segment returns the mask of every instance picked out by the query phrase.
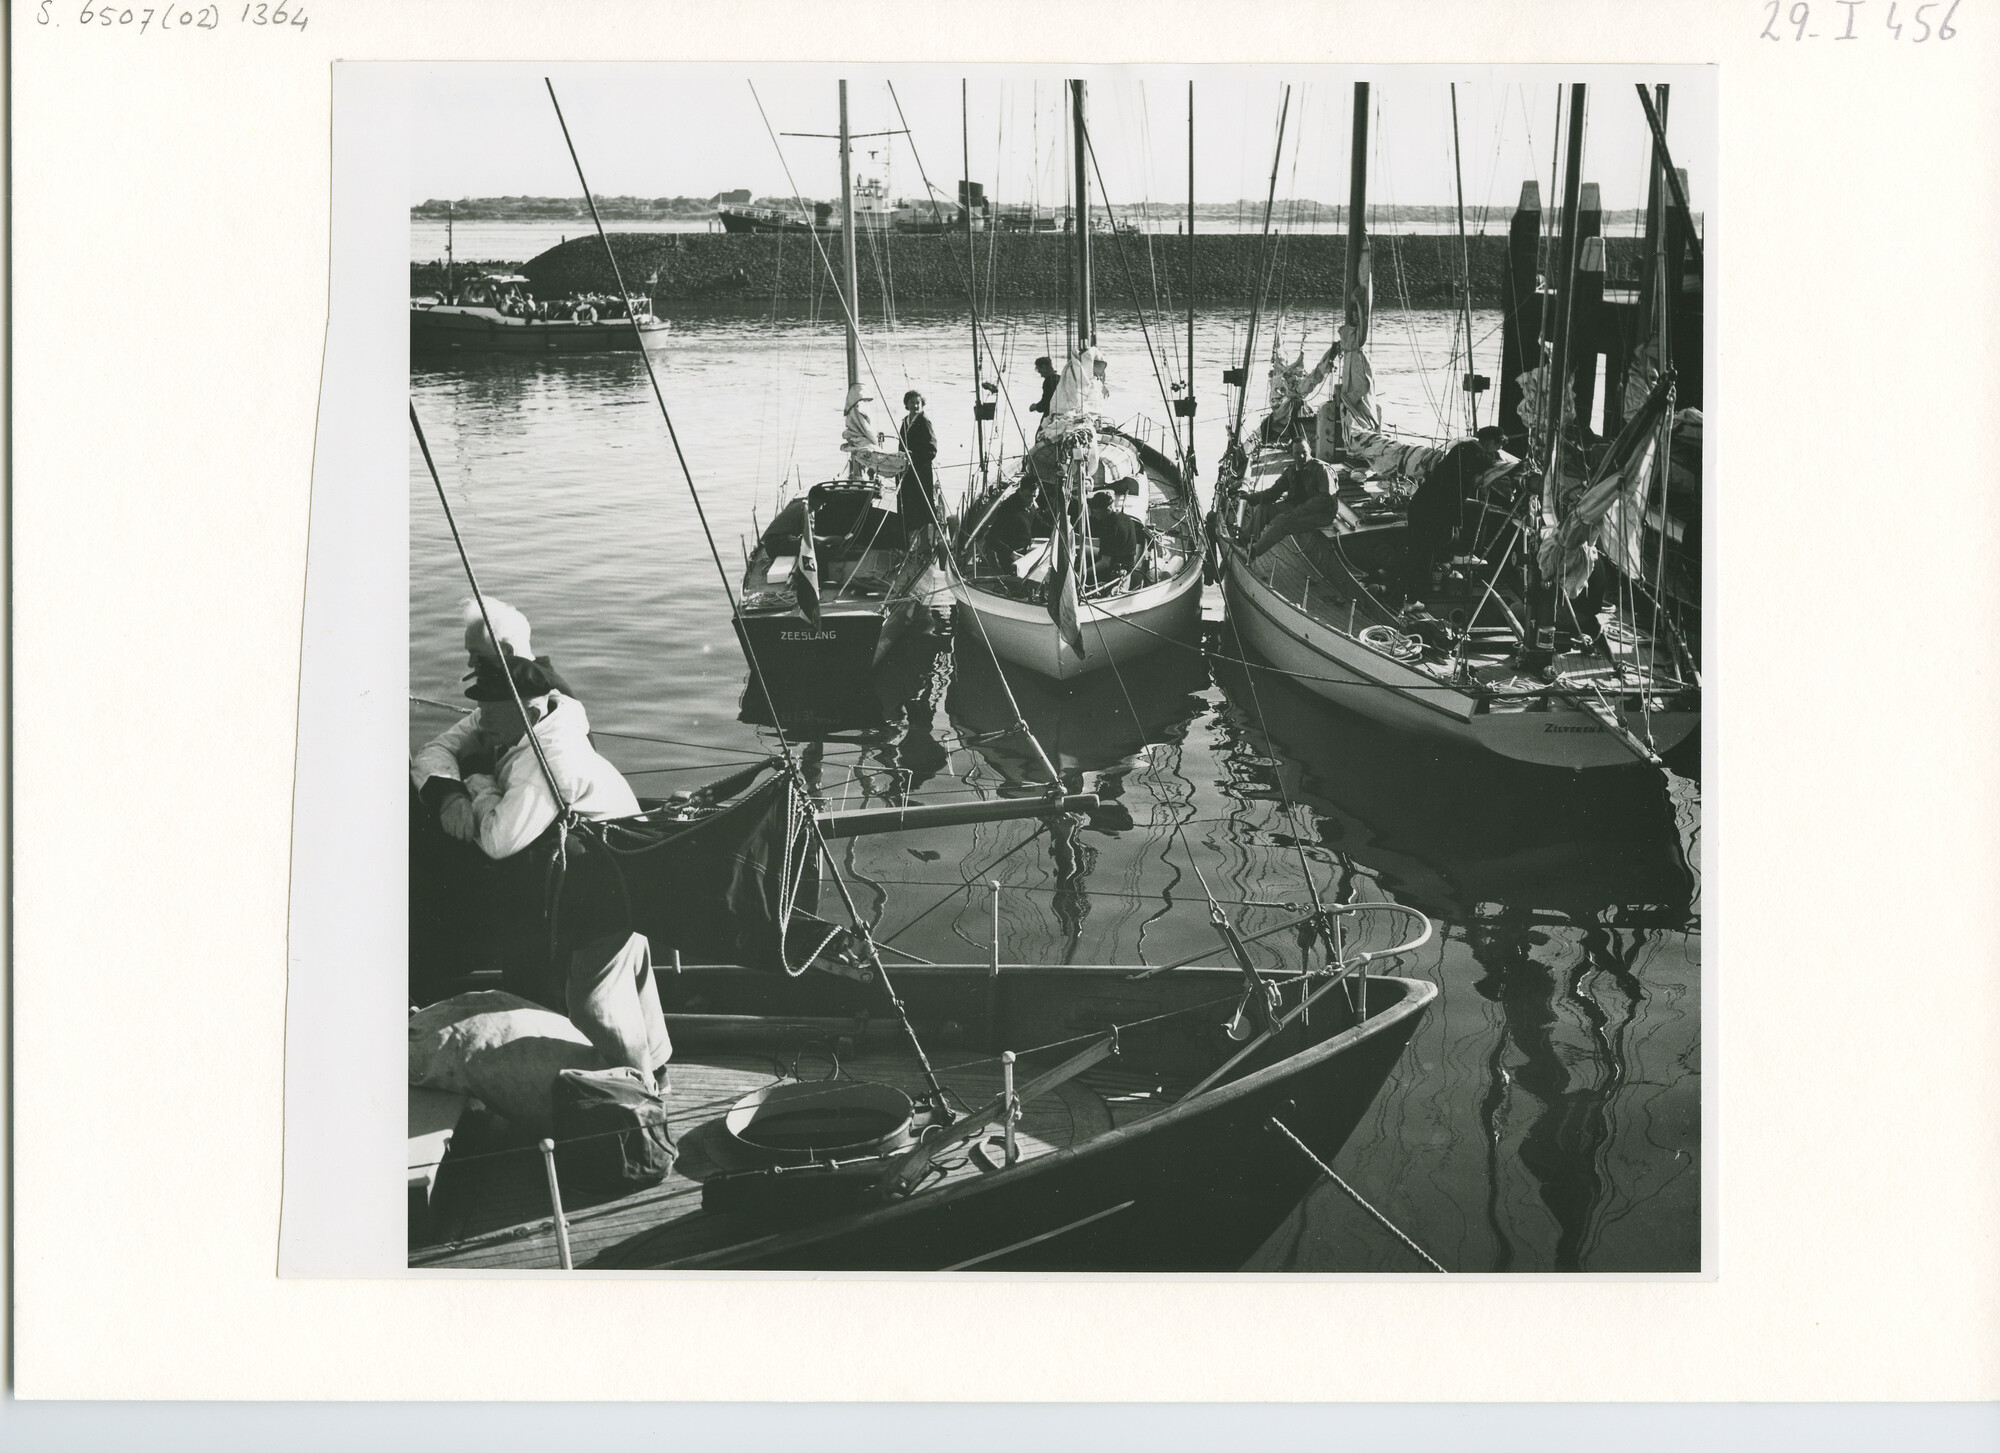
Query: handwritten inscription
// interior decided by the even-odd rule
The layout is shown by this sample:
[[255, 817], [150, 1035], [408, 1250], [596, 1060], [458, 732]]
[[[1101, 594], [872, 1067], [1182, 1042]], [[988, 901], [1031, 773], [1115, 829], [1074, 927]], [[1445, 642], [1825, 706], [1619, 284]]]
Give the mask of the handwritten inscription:
[[1759, 39], [1775, 42], [1831, 39], [1837, 42], [1886, 37], [1891, 40], [1921, 44], [1931, 40], [1950, 41], [1959, 33], [1952, 21], [1962, 0], [1932, 0], [1913, 6], [1906, 0], [1821, 0], [1817, 6], [1810, 0], [1794, 0], [1787, 9], [1783, 0], [1764, 0], [1765, 23]]
[[39, 0], [35, 21], [42, 26], [70, 25], [93, 30], [113, 29], [140, 36], [150, 31], [214, 31], [229, 25], [304, 31], [309, 23], [304, 7], [281, 3], [245, 4], [238, 10], [223, 4], [157, 6], [86, 3], [73, 10], [74, 0]]

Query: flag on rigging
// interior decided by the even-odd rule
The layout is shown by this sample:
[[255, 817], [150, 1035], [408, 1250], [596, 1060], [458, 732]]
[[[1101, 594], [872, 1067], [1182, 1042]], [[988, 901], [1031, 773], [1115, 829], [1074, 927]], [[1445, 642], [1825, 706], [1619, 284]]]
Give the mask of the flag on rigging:
[[1079, 658], [1087, 656], [1080, 630], [1077, 584], [1077, 545], [1070, 502], [1066, 496], [1059, 513], [1054, 544], [1054, 562], [1047, 584], [1048, 609], [1061, 637]]
[[814, 539], [814, 524], [810, 504], [804, 506], [803, 528], [801, 532], [798, 557], [790, 577], [797, 611], [816, 632], [821, 629], [818, 588], [818, 569]]

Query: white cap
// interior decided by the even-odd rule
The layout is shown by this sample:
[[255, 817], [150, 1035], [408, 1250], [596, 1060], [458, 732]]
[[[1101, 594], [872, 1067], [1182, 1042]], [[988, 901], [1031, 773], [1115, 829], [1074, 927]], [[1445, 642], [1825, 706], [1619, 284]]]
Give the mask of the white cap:
[[489, 595], [485, 600], [487, 614], [498, 637], [498, 647], [492, 645], [476, 599], [467, 596], [461, 603], [465, 645], [469, 654], [499, 660], [503, 651], [522, 660], [534, 660], [529, 621], [520, 611]]

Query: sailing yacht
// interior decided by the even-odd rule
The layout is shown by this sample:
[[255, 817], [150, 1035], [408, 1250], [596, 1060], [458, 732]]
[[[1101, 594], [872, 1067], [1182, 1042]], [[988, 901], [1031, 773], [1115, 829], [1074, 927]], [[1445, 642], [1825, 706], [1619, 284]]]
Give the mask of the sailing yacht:
[[907, 462], [896, 436], [875, 424], [873, 386], [863, 375], [858, 332], [858, 276], [855, 191], [846, 81], [839, 82], [839, 143], [842, 186], [841, 227], [846, 384], [841, 445], [848, 459], [841, 475], [814, 484], [781, 507], [747, 557], [735, 625], [764, 688], [781, 695], [788, 680], [798, 680], [808, 696], [831, 671], [866, 672], [898, 636], [922, 625], [929, 598], [942, 595], [933, 575], [934, 525], [901, 519], [897, 506], [898, 480]]
[[[1075, 260], [1074, 327], [1068, 357], [1044, 422], [1017, 475], [974, 495], [953, 551], [961, 569], [951, 586], [959, 606], [974, 616], [1000, 659], [1061, 681], [1138, 658], [1194, 628], [1198, 623], [1205, 530], [1178, 441], [1172, 459], [1133, 427], [1114, 422], [1107, 364], [1097, 350], [1089, 228], [1070, 233]], [[1089, 215], [1088, 148], [1085, 83], [1072, 80], [1076, 215]]]
[[[1521, 378], [1526, 436], [1542, 461], [1500, 458], [1478, 480], [1457, 554], [1445, 563], [1443, 578], [1406, 591], [1411, 499], [1447, 449], [1397, 436], [1379, 423], [1365, 352], [1372, 312], [1365, 214], [1368, 84], [1355, 86], [1354, 133], [1337, 448], [1301, 437], [1284, 367], [1273, 360], [1273, 418], [1245, 438], [1241, 416], [1219, 481], [1217, 525], [1228, 619], [1238, 637], [1305, 688], [1337, 704], [1395, 727], [1528, 762], [1583, 769], [1653, 762], [1697, 731], [1700, 707], [1699, 666], [1656, 592], [1647, 592], [1638, 545], [1672, 413], [1673, 372], [1661, 369], [1615, 439], [1604, 445], [1585, 439], [1569, 388], [1550, 388], [1549, 378], [1568, 379], [1563, 352], [1571, 318], [1584, 88], [1574, 88], [1553, 350]], [[1332, 456], [1334, 518], [1322, 528], [1260, 542], [1267, 514], [1248, 499], [1313, 451]]]

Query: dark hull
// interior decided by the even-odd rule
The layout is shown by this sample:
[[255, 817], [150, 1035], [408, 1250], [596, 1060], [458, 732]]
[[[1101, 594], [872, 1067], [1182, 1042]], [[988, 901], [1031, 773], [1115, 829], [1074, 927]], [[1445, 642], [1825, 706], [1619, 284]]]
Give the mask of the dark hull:
[[1235, 1271], [1285, 1218], [1318, 1177], [1318, 1169], [1268, 1123], [1277, 1116], [1325, 1162], [1337, 1155], [1388, 1077], [1436, 990], [1416, 980], [1370, 980], [1370, 1019], [1356, 1026], [1335, 992], [1322, 999], [1315, 1031], [1293, 1028], [1266, 1049], [1264, 1067], [1152, 1118], [1002, 1174], [807, 1227], [751, 1238], [717, 1249], [681, 1251], [700, 1230], [699, 1217], [641, 1234], [600, 1254], [590, 1265], [602, 1269], [765, 1269], [1064, 1272]]
[[725, 209], [718, 209], [718, 217], [726, 234], [757, 235], [792, 233], [805, 233], [814, 230], [801, 220], [790, 219], [781, 221], [735, 213]]
[[[601, 320], [587, 323], [499, 318], [470, 313], [422, 309], [411, 310], [411, 347], [418, 354], [492, 353], [534, 355], [641, 351], [631, 324], [627, 319]], [[640, 325], [647, 352], [666, 347], [672, 331], [665, 321]]]
[[871, 674], [884, 623], [879, 609], [823, 612], [818, 632], [795, 613], [743, 615], [736, 620], [736, 634], [757, 666], [746, 686], [740, 709], [742, 720], [763, 725], [783, 725], [788, 732], [803, 736], [862, 729], [881, 723], [884, 711]]

